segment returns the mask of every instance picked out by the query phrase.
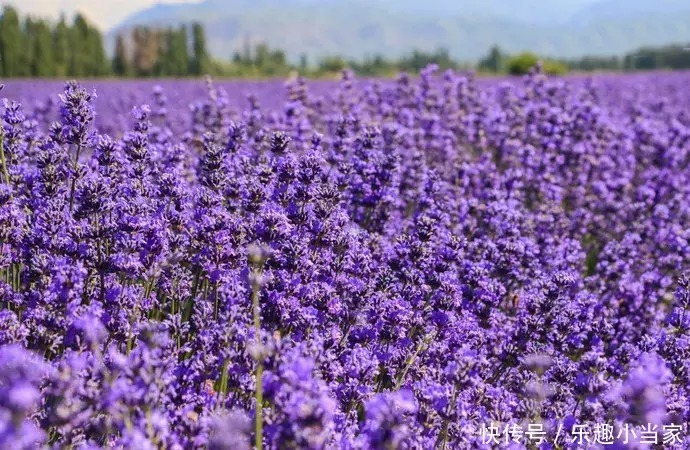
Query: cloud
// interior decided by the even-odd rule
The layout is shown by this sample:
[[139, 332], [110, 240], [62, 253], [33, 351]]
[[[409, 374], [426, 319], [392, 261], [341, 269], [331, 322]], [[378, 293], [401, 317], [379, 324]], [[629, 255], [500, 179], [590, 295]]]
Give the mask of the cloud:
[[11, 0], [6, 1], [23, 13], [29, 13], [37, 16], [56, 19], [62, 12], [70, 16], [76, 12], [80, 12], [104, 31], [116, 25], [128, 16], [133, 13], [158, 3], [193, 3], [201, 0]]

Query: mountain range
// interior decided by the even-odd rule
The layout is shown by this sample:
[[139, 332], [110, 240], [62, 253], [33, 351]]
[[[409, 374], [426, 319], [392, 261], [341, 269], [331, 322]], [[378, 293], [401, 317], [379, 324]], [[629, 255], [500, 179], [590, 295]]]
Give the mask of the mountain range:
[[480, 59], [493, 44], [508, 52], [530, 50], [545, 56], [568, 58], [589, 55], [620, 55], [643, 46], [656, 46], [674, 43], [690, 44], [690, 0], [376, 0], [206, 0], [198, 3], [158, 4], [133, 14], [108, 33], [108, 41], [112, 43], [115, 35], [139, 24], [170, 25], [200, 21], [205, 26], [210, 52], [217, 57], [227, 59], [246, 44], [267, 43], [270, 47], [283, 49], [294, 62], [303, 54], [312, 59], [334, 54], [359, 59], [376, 54], [392, 57], [407, 53], [413, 49], [429, 51], [444, 47], [457, 59], [470, 62]]

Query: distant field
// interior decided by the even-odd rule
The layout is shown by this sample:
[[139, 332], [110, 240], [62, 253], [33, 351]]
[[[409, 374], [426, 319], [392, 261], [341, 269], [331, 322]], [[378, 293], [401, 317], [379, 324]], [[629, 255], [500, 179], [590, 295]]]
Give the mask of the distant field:
[[[187, 116], [188, 106], [206, 96], [208, 89], [204, 79], [172, 80], [168, 79], [108, 80], [83, 80], [80, 85], [98, 95], [94, 101], [99, 112], [95, 120], [97, 125], [110, 129], [135, 105], [152, 102], [154, 88], [159, 85], [166, 95], [168, 107], [172, 119], [180, 119]], [[651, 82], [663, 84], [656, 89], [667, 91], [676, 98], [689, 98], [688, 90], [681, 87], [690, 72], [658, 72], [628, 74], [608, 73], [586, 74], [572, 74], [558, 79], [575, 86], [592, 79], [594, 88], [603, 94], [602, 101], [610, 101], [629, 90], [645, 89]], [[236, 112], [248, 107], [247, 97], [250, 93], [256, 98], [261, 106], [273, 110], [287, 101], [286, 79], [260, 80], [213, 80], [213, 85], [227, 94], [225, 98], [230, 108]], [[65, 80], [11, 79], [4, 81], [5, 87], [1, 94], [6, 98], [24, 103], [27, 107], [46, 106], [46, 102], [57, 102], [59, 93], [64, 86]], [[308, 92], [313, 98], [326, 101], [339, 84], [337, 80], [307, 80]], [[480, 75], [476, 77], [477, 85], [490, 92], [502, 83], [522, 85], [523, 77], [490, 76]], [[358, 79], [353, 82], [362, 87], [373, 83], [390, 87], [395, 81], [391, 79]], [[123, 121], [117, 127], [125, 126]]]

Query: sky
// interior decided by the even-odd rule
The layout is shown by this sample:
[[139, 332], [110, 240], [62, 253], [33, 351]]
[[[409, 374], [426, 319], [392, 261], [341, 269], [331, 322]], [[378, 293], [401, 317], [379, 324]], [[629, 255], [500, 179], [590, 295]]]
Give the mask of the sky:
[[76, 11], [83, 13], [90, 21], [105, 31], [114, 26], [131, 14], [157, 3], [189, 3], [201, 0], [11, 0], [2, 2], [10, 4], [23, 13], [28, 13], [47, 18], [57, 19], [62, 11], [70, 16]]

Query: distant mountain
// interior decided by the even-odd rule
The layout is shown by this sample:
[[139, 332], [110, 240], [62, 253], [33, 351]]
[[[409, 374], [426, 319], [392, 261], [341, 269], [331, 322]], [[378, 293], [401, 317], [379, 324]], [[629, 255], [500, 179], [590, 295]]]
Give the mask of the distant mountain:
[[379, 53], [388, 56], [397, 56], [413, 49], [430, 50], [445, 46], [455, 58], [467, 61], [477, 60], [495, 43], [508, 52], [531, 50], [547, 56], [568, 57], [623, 54], [641, 46], [690, 42], [690, 0], [469, 0], [286, 0], [207, 0], [198, 4], [159, 4], [132, 15], [107, 35], [111, 43], [116, 33], [138, 24], [169, 25], [199, 21], [205, 25], [211, 52], [218, 57], [227, 59], [247, 41], [253, 44], [261, 41], [286, 51], [290, 59], [297, 60], [302, 52], [311, 58], [337, 54], [350, 58], [358, 58]]
[[690, 11], [690, 1], [686, 0], [658, 0], [654, 1], [646, 0], [598, 0], [583, 7], [572, 16], [570, 22], [574, 24], [585, 24], [603, 21], [603, 20], [619, 22], [642, 17], [644, 15], [654, 15], [667, 18], [678, 13], [682, 14]]
[[474, 16], [499, 18], [505, 20], [534, 24], [553, 24], [565, 22], [584, 7], [598, 2], [600, 0], [552, 0], [548, 1], [540, 0], [485, 0], [481, 1], [473, 0], [443, 0], [431, 1], [409, 0], [378, 0], [376, 4], [387, 9], [418, 13], [451, 14], [457, 16]]

